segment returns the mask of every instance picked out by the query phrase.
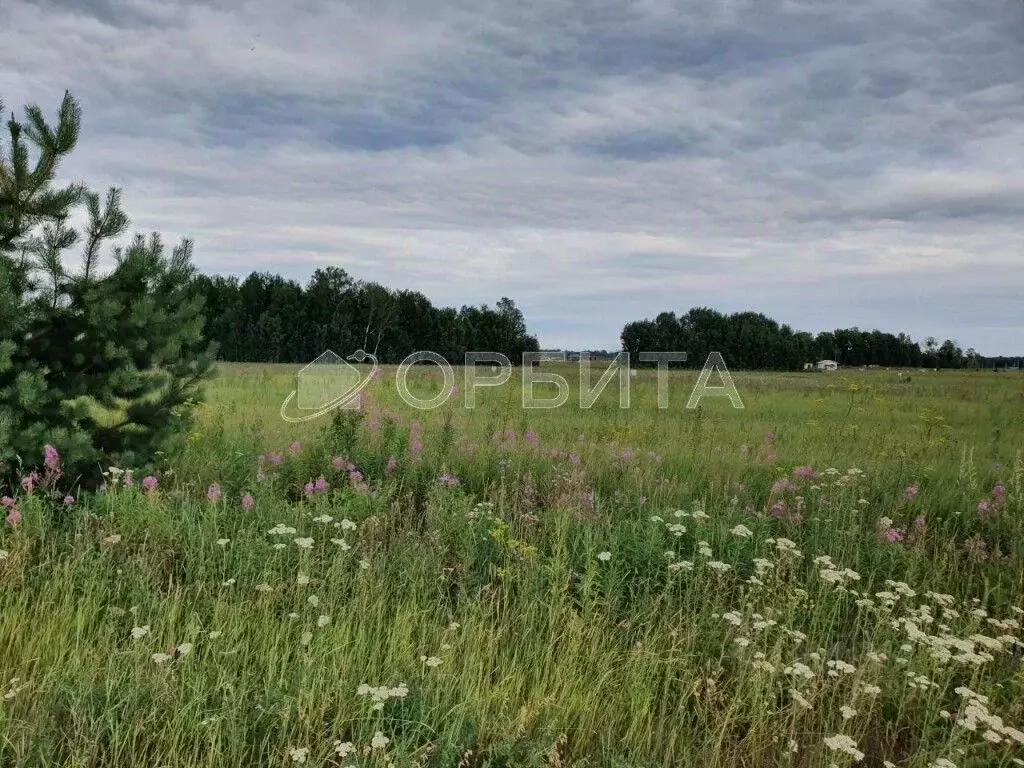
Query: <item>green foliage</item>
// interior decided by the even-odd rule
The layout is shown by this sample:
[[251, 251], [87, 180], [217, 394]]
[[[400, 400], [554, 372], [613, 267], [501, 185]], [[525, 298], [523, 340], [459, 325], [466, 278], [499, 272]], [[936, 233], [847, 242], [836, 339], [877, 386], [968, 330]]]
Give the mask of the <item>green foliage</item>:
[[[26, 108], [26, 122], [8, 121], [9, 144], [0, 156], [0, 463], [0, 477], [29, 472], [41, 463], [45, 444], [56, 446], [62, 456], [65, 483], [93, 486], [109, 464], [144, 469], [162, 452], [170, 450], [189, 418], [190, 406], [199, 396], [201, 382], [210, 374], [212, 354], [203, 338], [203, 299], [195, 291], [191, 241], [185, 240], [168, 255], [158, 235], [136, 235], [126, 248], [114, 248], [112, 269], [101, 271], [100, 248], [105, 241], [123, 234], [129, 225], [116, 188], [102, 198], [79, 184], [54, 188], [58, 163], [76, 147], [82, 111], [69, 93], [64, 95], [55, 129], [46, 122], [37, 106]], [[83, 245], [81, 269], [70, 270], [65, 267], [66, 252], [77, 244]], [[88, 221], [79, 231], [66, 223], [81, 208]], [[30, 146], [37, 156], [34, 166], [30, 161]]]

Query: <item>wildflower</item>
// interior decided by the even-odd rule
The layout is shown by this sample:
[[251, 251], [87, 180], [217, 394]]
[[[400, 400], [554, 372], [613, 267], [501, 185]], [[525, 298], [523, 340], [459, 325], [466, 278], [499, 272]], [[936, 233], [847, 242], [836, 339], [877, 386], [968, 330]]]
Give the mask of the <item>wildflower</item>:
[[275, 527], [267, 531], [268, 535], [291, 535], [297, 532], [295, 528], [287, 526], [282, 523], [278, 523]]
[[428, 667], [435, 668], [443, 663], [441, 658], [434, 656], [426, 656], [424, 655], [420, 657], [420, 661]]
[[369, 569], [371, 566], [370, 560], [362, 559], [359, 562], [359, 567], [362, 569]]
[[355, 753], [357, 750], [355, 746], [352, 742], [342, 742], [339, 740], [334, 741], [334, 751], [338, 756], [339, 758], [343, 759]]
[[340, 528], [343, 530], [356, 530], [356, 524], [350, 520], [346, 518], [340, 522]]
[[207, 637], [212, 640], [217, 639], [222, 636], [223, 632], [218, 630], [215, 630], [208, 632]]
[[216, 544], [219, 546], [223, 547], [227, 545], [230, 541], [230, 539], [228, 538], [220, 538], [216, 540]]
[[70, 495], [66, 495], [63, 500], [63, 504], [66, 506], [72, 506], [75, 502], [75, 498]]
[[131, 631], [131, 635], [134, 640], [138, 640], [144, 637], [150, 633], [150, 625], [145, 625], [140, 627], [134, 627]]
[[731, 566], [729, 564], [719, 561], [709, 561], [707, 564], [709, 568], [721, 572], [723, 572], [731, 569]]
[[210, 485], [207, 490], [206, 495], [209, 500], [213, 502], [217, 502], [221, 497], [221, 490], [218, 484], [215, 483]]
[[824, 743], [830, 750], [842, 752], [852, 757], [856, 763], [860, 761], [864, 758], [864, 753], [857, 749], [857, 743], [851, 738], [843, 734], [837, 734], [824, 739]]
[[535, 447], [539, 445], [539, 437], [537, 432], [531, 429], [525, 433], [524, 438], [526, 442]]
[[12, 505], [8, 507], [9, 511], [6, 517], [6, 522], [11, 525], [14, 526], [18, 525], [22, 520], [22, 516], [20, 510], [16, 506]]
[[297, 574], [296, 583], [300, 586], [304, 586], [309, 584], [310, 580], [309, 576], [301, 572]]
[[737, 525], [730, 530], [731, 534], [737, 537], [742, 538], [748, 538], [752, 537], [753, 533], [750, 529], [743, 525]]
[[141, 482], [141, 486], [146, 492], [151, 493], [157, 489], [158, 485], [158, 479], [152, 475], [147, 475]]
[[291, 452], [296, 454], [300, 452], [302, 448], [301, 443], [296, 441], [292, 443], [289, 447]]
[[102, 539], [102, 543], [109, 546], [113, 546], [120, 543], [122, 537], [118, 534], [112, 534]]
[[279, 466], [283, 460], [281, 454], [273, 452], [268, 455], [268, 459], [271, 464], [275, 466]]
[[303, 647], [307, 647], [311, 642], [313, 636], [311, 632], [305, 630], [300, 637], [300, 643]]
[[905, 531], [900, 528], [889, 528], [885, 533], [886, 539], [891, 542], [897, 542], [905, 540]]
[[331, 621], [331, 617], [325, 614], [319, 616], [316, 623], [318, 628], [323, 628], [329, 625]]
[[320, 603], [320, 597], [314, 594], [307, 597], [307, 603], [313, 607], [319, 607]]
[[439, 481], [441, 485], [448, 487], [454, 487], [460, 484], [459, 480], [454, 476], [449, 473], [445, 473], [440, 476]]
[[154, 663], [161, 665], [174, 658], [170, 655], [165, 653], [158, 653], [160, 652], [152, 654], [151, 658]]
[[397, 460], [393, 454], [389, 459], [385, 470], [389, 473], [392, 473], [397, 467]]
[[288, 754], [291, 760], [296, 763], [305, 763], [309, 754], [309, 748], [303, 747], [293, 747], [288, 749]]
[[345, 539], [333, 538], [330, 539], [331, 543], [337, 546], [343, 550], [341, 551], [347, 551], [351, 549], [351, 547]]
[[331, 461], [331, 465], [334, 470], [340, 471], [347, 466], [347, 460], [343, 457], [339, 456], [335, 456]]
[[851, 719], [857, 715], [857, 711], [850, 707], [846, 705], [842, 705], [840, 708], [840, 712], [844, 720], [848, 720]]
[[376, 750], [381, 750], [385, 749], [390, 741], [391, 740], [378, 730], [371, 740], [371, 747]]
[[294, 539], [294, 542], [299, 548], [308, 550], [313, 548], [314, 543], [314, 539], [309, 537], [300, 537]]
[[610, 560], [612, 555], [609, 551], [604, 551], [597, 554], [597, 559], [603, 562], [606, 562]]
[[812, 466], [799, 466], [793, 471], [793, 476], [800, 479], [813, 479], [815, 480], [820, 479], [820, 475]]
[[919, 490], [919, 484], [915, 483], [906, 487], [904, 491], [904, 498], [908, 501], [913, 501], [917, 497]]
[[255, 501], [253, 497], [250, 493], [244, 493], [241, 499], [241, 504], [243, 508], [247, 509], [251, 509], [255, 505]]

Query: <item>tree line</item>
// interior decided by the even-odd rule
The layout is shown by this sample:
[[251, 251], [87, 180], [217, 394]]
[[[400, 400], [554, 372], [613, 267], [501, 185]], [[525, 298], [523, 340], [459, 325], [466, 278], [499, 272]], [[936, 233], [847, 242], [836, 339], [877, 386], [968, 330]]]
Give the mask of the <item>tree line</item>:
[[413, 352], [423, 350], [437, 352], [451, 362], [462, 362], [466, 351], [495, 351], [507, 355], [513, 362], [521, 360], [522, 352], [538, 350], [538, 339], [528, 334], [523, 314], [511, 298], [503, 297], [493, 306], [435, 307], [424, 294], [409, 290], [393, 290], [376, 283], [356, 280], [340, 267], [318, 268], [306, 285], [269, 273], [254, 273], [245, 278], [199, 275], [195, 281], [196, 290], [205, 300], [206, 313], [205, 334], [208, 339], [217, 343], [219, 359], [238, 362], [307, 363], [329, 349], [345, 356], [359, 349], [374, 354], [380, 363], [397, 363]]
[[841, 329], [814, 334], [795, 330], [760, 313], [744, 312], [726, 314], [701, 306], [677, 317], [674, 312], [664, 312], [651, 319], [626, 323], [621, 335], [622, 347], [634, 358], [639, 351], [686, 351], [688, 359], [684, 366], [701, 367], [710, 352], [720, 352], [730, 368], [752, 370], [800, 370], [806, 363], [829, 358], [844, 366], [870, 366], [945, 368], [979, 368], [1021, 364], [1021, 358], [984, 358], [971, 347], [964, 351], [955, 341], [947, 339], [940, 343], [931, 336], [921, 345], [905, 333], [894, 334], [877, 330]]

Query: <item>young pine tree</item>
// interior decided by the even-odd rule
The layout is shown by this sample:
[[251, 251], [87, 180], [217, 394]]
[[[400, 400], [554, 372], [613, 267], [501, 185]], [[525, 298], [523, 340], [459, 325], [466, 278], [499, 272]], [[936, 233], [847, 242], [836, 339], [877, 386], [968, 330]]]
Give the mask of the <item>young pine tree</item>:
[[[82, 111], [70, 94], [65, 94], [55, 127], [48, 124], [37, 106], [26, 107], [24, 123], [10, 117], [5, 142], [0, 138], [0, 490], [13, 479], [35, 471], [54, 479], [53, 447], [60, 453], [61, 486], [95, 487], [108, 465], [147, 471], [186, 429], [192, 409], [211, 370], [213, 351], [203, 338], [202, 300], [194, 286], [190, 241], [185, 240], [168, 255], [158, 235], [137, 236], [127, 247], [113, 249], [113, 268], [100, 271], [100, 246], [125, 232], [130, 222], [120, 207], [120, 191], [112, 188], [103, 199], [81, 184], [54, 185], [57, 164], [75, 148]], [[68, 224], [70, 217], [84, 212], [86, 223], [77, 229]], [[77, 247], [82, 263], [74, 270], [65, 266]], [[44, 468], [44, 450], [51, 457]]]

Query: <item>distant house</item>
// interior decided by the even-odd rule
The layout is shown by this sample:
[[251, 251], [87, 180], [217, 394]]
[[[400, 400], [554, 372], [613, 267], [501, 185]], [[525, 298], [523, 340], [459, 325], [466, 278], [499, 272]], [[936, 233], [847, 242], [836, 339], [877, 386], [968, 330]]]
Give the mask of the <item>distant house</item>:
[[540, 350], [537, 363], [550, 362], [562, 362], [566, 360], [567, 356], [564, 350]]
[[816, 365], [816, 369], [819, 371], [834, 371], [838, 369], [838, 363], [833, 360], [819, 360]]

